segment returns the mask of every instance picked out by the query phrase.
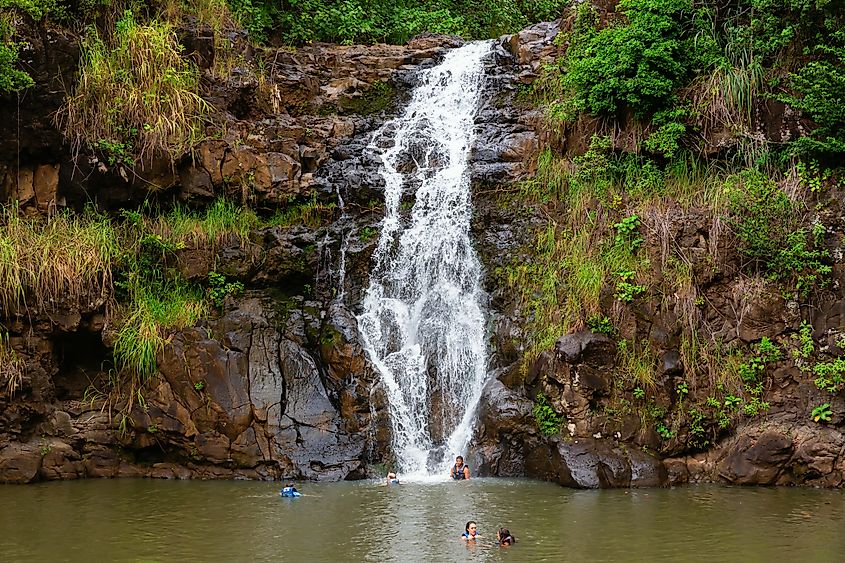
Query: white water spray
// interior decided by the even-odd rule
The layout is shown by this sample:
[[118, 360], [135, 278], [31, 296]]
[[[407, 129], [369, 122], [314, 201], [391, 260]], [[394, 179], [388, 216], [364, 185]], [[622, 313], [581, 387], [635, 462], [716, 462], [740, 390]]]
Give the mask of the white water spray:
[[[384, 125], [376, 134], [369, 148], [382, 157], [385, 183], [385, 212], [368, 290], [358, 322], [370, 359], [379, 371], [388, 396], [393, 434], [393, 446], [401, 473], [422, 476], [430, 471], [444, 472], [454, 454], [465, 454], [476, 406], [488, 371], [481, 266], [470, 240], [471, 201], [467, 161], [474, 137], [473, 124], [481, 91], [483, 73], [482, 58], [490, 51], [490, 43], [472, 43], [448, 53], [442, 63], [424, 72], [403, 115]], [[409, 220], [401, 218], [403, 196], [413, 203]]]

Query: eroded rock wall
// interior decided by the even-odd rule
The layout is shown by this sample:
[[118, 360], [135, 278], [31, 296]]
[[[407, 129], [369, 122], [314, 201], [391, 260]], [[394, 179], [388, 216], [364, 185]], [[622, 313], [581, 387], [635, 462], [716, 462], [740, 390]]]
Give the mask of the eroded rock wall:
[[[247, 54], [264, 59], [267, 77], [238, 71], [225, 80], [210, 78], [206, 95], [223, 127], [177, 164], [148, 162], [131, 171], [90, 158], [74, 159], [48, 115], [62, 100], [38, 96], [1, 109], [3, 126], [22, 120], [40, 134], [0, 145], [0, 172], [4, 201], [18, 201], [24, 213], [43, 213], [56, 207], [80, 208], [93, 199], [105, 211], [137, 206], [144, 198], [201, 205], [225, 194], [266, 214], [304, 197], [339, 206], [333, 223], [320, 227], [271, 228], [177, 251], [172, 264], [186, 279], [202, 279], [213, 269], [243, 283], [248, 290], [196, 325], [171, 333], [158, 361], [159, 373], [131, 403], [107, 397], [113, 333], [109, 312], [111, 295], [98, 291], [82, 299], [9, 314], [2, 321], [25, 368], [14, 386], [0, 380], [0, 481], [25, 483], [41, 479], [131, 476], [172, 478], [349, 479], [367, 477], [375, 464], [390, 462], [390, 430], [382, 389], [361, 347], [355, 316], [366, 283], [380, 215], [381, 186], [377, 160], [367, 149], [372, 132], [401, 107], [419, 69], [432, 64], [460, 40], [434, 36], [418, 38], [403, 46], [317, 46]], [[509, 289], [488, 276], [491, 311], [491, 376], [482, 395], [475, 443], [466, 457], [480, 475], [536, 477], [575, 487], [654, 486], [697, 481], [842, 486], [845, 402], [822, 393], [792, 359], [775, 363], [764, 397], [771, 410], [741, 422], [701, 449], [680, 435], [666, 441], [635, 411], [611, 414], [607, 407], [631, 389], [619, 385], [618, 340], [581, 330], [565, 335], [528, 367], [524, 360], [528, 311], [519, 310]], [[601, 124], [581, 121], [574, 130], [549, 132], [539, 111], [519, 98], [522, 88], [536, 81], [558, 52], [559, 23], [538, 25], [496, 42], [487, 63], [487, 93], [476, 120], [477, 140], [470, 163], [477, 212], [472, 223], [478, 249], [489, 273], [519, 255], [548, 218], [542, 210], [514, 213], [498, 199], [534, 172], [539, 147], [552, 143], [575, 155]], [[830, 356], [845, 353], [837, 348], [845, 316], [842, 207], [836, 203], [827, 208], [825, 241], [835, 259], [831, 283], [808, 310], [743, 276], [741, 260], [729, 235], [703, 210], [672, 207], [644, 221], [662, 228], [648, 231], [645, 243], [656, 256], [668, 245], [687, 258], [705, 306], [698, 326], [725, 342], [746, 345], [766, 336], [788, 340], [803, 318], [811, 318], [814, 338]], [[620, 334], [649, 341], [657, 353], [657, 385], [660, 407], [681, 405], [677, 390], [687, 370], [680, 352], [684, 300], [647, 295], [620, 311]], [[540, 392], [567, 421], [559, 437], [540, 433], [532, 411]], [[40, 91], [68, 67], [35, 49]], [[183, 38], [208, 69], [214, 54], [207, 41], [190, 31]], [[806, 415], [814, 405], [830, 400], [835, 418], [820, 426]], [[603, 291], [603, 309], [614, 309], [612, 291]], [[31, 30], [43, 45], [46, 30]], [[768, 127], [775, 134], [789, 125]], [[343, 255], [346, 275], [338, 272]]]

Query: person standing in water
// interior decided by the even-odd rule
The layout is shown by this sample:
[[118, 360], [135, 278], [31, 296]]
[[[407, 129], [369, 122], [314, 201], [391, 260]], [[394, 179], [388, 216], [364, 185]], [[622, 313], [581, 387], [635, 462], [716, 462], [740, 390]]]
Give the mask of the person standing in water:
[[454, 480], [470, 480], [470, 471], [468, 466], [464, 464], [464, 460], [462, 456], [457, 456], [455, 463], [450, 470], [450, 477]]

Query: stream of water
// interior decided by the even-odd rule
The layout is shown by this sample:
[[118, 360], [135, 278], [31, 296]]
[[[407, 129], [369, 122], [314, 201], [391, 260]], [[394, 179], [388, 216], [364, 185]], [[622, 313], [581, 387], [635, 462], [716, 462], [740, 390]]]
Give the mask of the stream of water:
[[481, 284], [482, 270], [470, 238], [471, 201], [467, 163], [474, 136], [474, 121], [482, 88], [483, 70], [482, 59], [490, 51], [490, 43], [478, 42], [450, 51], [439, 65], [423, 71], [409, 103], [400, 117], [388, 122], [375, 134], [370, 148], [383, 162], [382, 176], [385, 180], [385, 212], [369, 284], [358, 321], [367, 353], [379, 372], [388, 397], [394, 450], [400, 472], [420, 475], [443, 471], [455, 454], [464, 453], [476, 407], [487, 372], [484, 295]]

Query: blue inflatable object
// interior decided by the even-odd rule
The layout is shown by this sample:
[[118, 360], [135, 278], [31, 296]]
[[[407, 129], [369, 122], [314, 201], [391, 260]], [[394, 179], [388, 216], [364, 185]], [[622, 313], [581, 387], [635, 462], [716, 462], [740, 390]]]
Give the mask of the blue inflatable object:
[[280, 492], [281, 497], [292, 498], [301, 497], [302, 495], [293, 487], [284, 487]]

